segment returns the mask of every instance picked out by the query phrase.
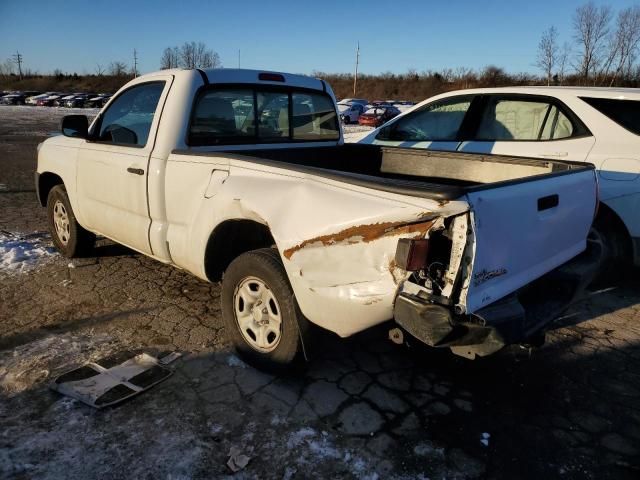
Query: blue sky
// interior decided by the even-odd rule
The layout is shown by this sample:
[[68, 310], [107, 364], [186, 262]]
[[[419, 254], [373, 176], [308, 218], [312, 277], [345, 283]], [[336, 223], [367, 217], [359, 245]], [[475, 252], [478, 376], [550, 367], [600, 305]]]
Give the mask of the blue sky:
[[[237, 67], [240, 48], [242, 67], [305, 73], [316, 71], [337, 73], [353, 71], [356, 41], [361, 45], [361, 72], [374, 73], [389, 71], [400, 73], [412, 68], [419, 71], [459, 67], [480, 68], [488, 64], [496, 64], [511, 72], [533, 72], [537, 45], [542, 31], [551, 25], [558, 27], [562, 41], [571, 39], [571, 18], [577, 6], [584, 4], [585, 0], [517, 0], [507, 1], [479, 0], [413, 1], [409, 0], [325, 1], [210, 1], [196, 0], [152, 1], [0, 0], [0, 62], [18, 50], [23, 54], [26, 67], [46, 73], [58, 68], [68, 72], [93, 73], [97, 64], [107, 65], [110, 61], [119, 60], [131, 65], [133, 48], [137, 48], [141, 72], [157, 71], [163, 48], [192, 40], [202, 41], [219, 53], [224, 67]], [[639, 2], [630, 0], [612, 0], [605, 3], [616, 11]]]

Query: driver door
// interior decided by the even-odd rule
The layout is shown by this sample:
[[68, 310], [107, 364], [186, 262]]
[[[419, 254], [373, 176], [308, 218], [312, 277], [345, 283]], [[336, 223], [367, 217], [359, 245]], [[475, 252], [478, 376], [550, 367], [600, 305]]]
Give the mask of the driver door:
[[172, 81], [173, 76], [157, 76], [151, 81], [143, 80], [118, 94], [93, 123], [90, 140], [78, 151], [76, 188], [79, 198], [79, 221], [87, 228], [143, 253], [153, 254], [149, 240], [150, 217], [147, 198], [147, 178], [149, 159], [154, 147], [156, 130], [163, 105]]

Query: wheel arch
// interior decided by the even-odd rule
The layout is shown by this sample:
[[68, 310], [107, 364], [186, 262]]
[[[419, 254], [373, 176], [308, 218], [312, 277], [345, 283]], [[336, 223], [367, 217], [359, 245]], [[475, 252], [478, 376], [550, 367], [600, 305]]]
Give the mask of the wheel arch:
[[64, 185], [64, 181], [60, 176], [56, 174], [51, 172], [46, 171], [38, 174], [38, 179], [36, 189], [36, 191], [39, 203], [42, 207], [46, 207], [48, 195], [52, 188], [58, 185]]
[[231, 262], [240, 255], [251, 250], [275, 246], [275, 241], [268, 226], [255, 220], [239, 219], [228, 219], [217, 225], [208, 238], [204, 258], [204, 266], [206, 277], [212, 282], [221, 280], [223, 273]]
[[621, 235], [622, 237], [622, 242], [621, 247], [623, 248], [624, 254], [627, 258], [631, 259], [633, 254], [633, 249], [632, 238], [626, 225], [619, 214], [612, 208], [602, 201], [598, 208], [598, 212], [594, 220], [594, 226], [602, 228], [606, 231], [612, 231]]

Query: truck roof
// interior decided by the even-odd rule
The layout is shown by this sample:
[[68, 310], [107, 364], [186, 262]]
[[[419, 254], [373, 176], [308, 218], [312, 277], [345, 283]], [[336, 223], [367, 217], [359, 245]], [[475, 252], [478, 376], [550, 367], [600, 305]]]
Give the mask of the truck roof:
[[[308, 76], [264, 70], [238, 69], [217, 68], [215, 69], [195, 69], [200, 71], [205, 74], [209, 83], [236, 83], [259, 84], [266, 84], [297, 87], [325, 91], [331, 91], [329, 86], [322, 80]], [[194, 69], [167, 69], [146, 74], [140, 77], [147, 77], [152, 78], [153, 76], [169, 74], [177, 76], [188, 75], [193, 75]], [[279, 80], [284, 78], [284, 82]]]

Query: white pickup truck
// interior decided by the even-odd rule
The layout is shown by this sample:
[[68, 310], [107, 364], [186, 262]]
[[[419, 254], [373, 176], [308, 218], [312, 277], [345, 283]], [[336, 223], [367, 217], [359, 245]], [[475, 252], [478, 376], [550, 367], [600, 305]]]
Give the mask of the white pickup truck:
[[561, 161], [343, 144], [334, 95], [325, 81], [304, 76], [245, 70], [220, 69], [216, 70], [167, 70], [138, 77], [120, 89], [90, 125], [86, 116], [73, 115], [63, 118], [61, 134], [39, 145], [36, 183], [40, 204], [46, 206], [53, 242], [69, 258], [89, 251], [97, 233], [210, 282], [222, 280], [222, 314], [228, 338], [248, 361], [267, 367], [287, 366], [312, 344], [312, 323], [345, 337], [394, 318], [400, 332], [435, 347], [446, 347], [465, 357], [491, 354], [506, 344], [521, 342], [538, 332], [552, 318], [540, 314], [547, 293], [532, 293], [531, 283], [549, 273], [583, 251], [597, 205], [597, 185], [593, 166]]

